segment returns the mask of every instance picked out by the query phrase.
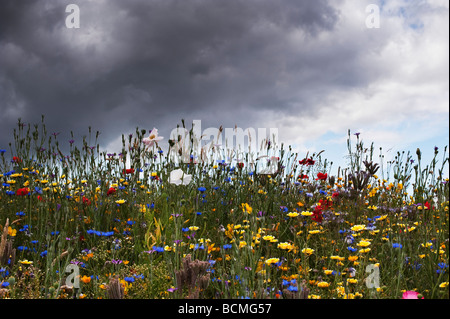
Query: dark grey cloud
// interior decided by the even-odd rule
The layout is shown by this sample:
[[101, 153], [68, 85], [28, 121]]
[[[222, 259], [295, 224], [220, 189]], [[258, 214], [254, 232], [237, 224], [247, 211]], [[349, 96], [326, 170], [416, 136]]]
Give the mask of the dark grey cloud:
[[[323, 32], [332, 32], [339, 20], [339, 12], [324, 0], [285, 1], [249, 0], [208, 1], [204, 0], [62, 1], [36, 0], [23, 1], [3, 0], [0, 16], [0, 147], [5, 148], [18, 117], [31, 124], [40, 122], [41, 113], [45, 115], [47, 125], [51, 131], [86, 134], [88, 125], [102, 132], [102, 143], [107, 144], [119, 134], [139, 126], [146, 129], [157, 127], [166, 135], [183, 118], [187, 120], [200, 119], [208, 126], [228, 125], [255, 126], [261, 110], [315, 114], [314, 102], [327, 88], [363, 86], [366, 75], [358, 71], [358, 60], [351, 48], [340, 47], [336, 52], [320, 51], [316, 48], [306, 49], [309, 42]], [[78, 4], [81, 12], [81, 29], [67, 29], [65, 25], [65, 6], [71, 3]], [[305, 41], [296, 43], [289, 36], [296, 33], [300, 33]]]

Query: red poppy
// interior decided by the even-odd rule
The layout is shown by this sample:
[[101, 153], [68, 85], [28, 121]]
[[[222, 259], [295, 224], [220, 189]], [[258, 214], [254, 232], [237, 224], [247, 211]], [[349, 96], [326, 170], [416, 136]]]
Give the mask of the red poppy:
[[21, 163], [22, 161], [19, 157], [15, 156], [12, 158], [13, 163], [14, 162], [17, 163]]
[[108, 196], [115, 193], [116, 191], [112, 186], [107, 192], [107, 196]]
[[313, 220], [319, 223], [322, 222], [323, 219], [322, 214], [322, 210], [321, 206], [316, 206], [313, 212], [312, 219]]
[[339, 192], [335, 192], [332, 194], [332, 198], [335, 198], [339, 196]]
[[324, 174], [319, 172], [317, 175], [317, 179], [315, 180], [326, 180], [327, 178], [327, 173]]
[[242, 169], [244, 167], [244, 163], [241, 162], [237, 164], [239, 169]]
[[299, 176], [298, 174], [298, 179], [308, 179], [309, 177], [308, 176], [304, 174], [300, 174]]
[[326, 200], [320, 199], [319, 201], [321, 209], [322, 207], [325, 208], [330, 208], [333, 204], [333, 202], [325, 199]]
[[91, 203], [91, 201], [87, 198], [83, 196], [82, 199], [83, 204], [88, 205], [92, 204]]
[[304, 165], [311, 166], [315, 164], [315, 161], [311, 158], [306, 158], [304, 159], [299, 161], [299, 164]]
[[30, 191], [29, 188], [25, 187], [26, 188], [21, 188], [16, 191], [16, 194], [19, 196], [24, 196], [28, 194], [29, 194]]
[[38, 194], [37, 198], [39, 201], [44, 202], [46, 201], [39, 195]]
[[125, 169], [123, 172], [124, 176], [126, 174], [130, 174], [134, 173], [135, 170], [132, 168], [128, 169]]
[[428, 210], [431, 210], [431, 206], [429, 202], [427, 200], [424, 205]]

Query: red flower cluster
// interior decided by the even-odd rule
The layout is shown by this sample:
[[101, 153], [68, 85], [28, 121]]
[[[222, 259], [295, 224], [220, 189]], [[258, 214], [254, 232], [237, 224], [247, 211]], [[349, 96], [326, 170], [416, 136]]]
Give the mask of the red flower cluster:
[[304, 159], [299, 161], [299, 164], [304, 165], [311, 166], [315, 164], [315, 161], [311, 158], [306, 158]]
[[433, 208], [427, 200], [424, 204], [425, 207], [429, 210], [430, 210], [434, 209], [434, 205]]
[[327, 173], [324, 174], [319, 172], [317, 175], [316, 181], [317, 180], [326, 180], [327, 178]]
[[107, 196], [108, 196], [115, 193], [116, 191], [112, 186], [107, 192]]
[[317, 221], [315, 222], [321, 223], [323, 219], [322, 214], [322, 207], [318, 205], [317, 205], [314, 210], [313, 213], [312, 220]]
[[309, 177], [308, 176], [304, 174], [300, 174], [299, 176], [298, 174], [298, 179], [308, 179]]
[[30, 190], [30, 189], [26, 187], [24, 188], [20, 188], [16, 191], [16, 195], [20, 196], [24, 196], [28, 194], [29, 194]]
[[82, 199], [83, 204], [88, 205], [92, 204], [91, 203], [91, 201], [87, 198], [83, 196]]
[[21, 163], [22, 161], [19, 157], [15, 156], [12, 158], [12, 161], [15, 163]]
[[327, 209], [332, 207], [333, 203], [331, 200], [324, 199], [320, 199], [319, 201], [321, 209], [322, 208], [323, 208]]

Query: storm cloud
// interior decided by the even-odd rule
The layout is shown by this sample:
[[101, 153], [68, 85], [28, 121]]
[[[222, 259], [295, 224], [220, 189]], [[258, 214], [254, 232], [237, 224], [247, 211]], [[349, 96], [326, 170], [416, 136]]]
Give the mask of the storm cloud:
[[[11, 131], [20, 116], [25, 123], [38, 123], [43, 113], [48, 129], [57, 132], [86, 134], [88, 126], [101, 132], [101, 143], [111, 145], [120, 135], [138, 127], [148, 129], [155, 127], [165, 136], [182, 120], [201, 119], [203, 126], [280, 127], [292, 136], [308, 136], [302, 128], [313, 134], [326, 133], [327, 129], [345, 131], [344, 125], [369, 123], [377, 109], [388, 110], [387, 105], [356, 107], [357, 103], [377, 98], [381, 92], [392, 92], [392, 88], [380, 87], [394, 78], [397, 83], [410, 83], [414, 78], [420, 87], [426, 84], [440, 92], [440, 97], [448, 93], [448, 82], [441, 83], [449, 71], [442, 71], [442, 62], [448, 53], [448, 42], [437, 48], [437, 61], [426, 67], [420, 64], [424, 56], [401, 63], [406, 56], [395, 50], [405, 42], [425, 41], [419, 34], [433, 25], [429, 19], [448, 14], [448, 5], [418, 0], [413, 6], [399, 0], [379, 4], [387, 17], [379, 30], [368, 29], [365, 24], [367, 1], [285, 0], [281, 1], [265, 0], [170, 0], [94, 1], [2, 0], [0, 16], [0, 147], [4, 148], [11, 139]], [[80, 7], [80, 28], [66, 28], [66, 6], [72, 3]], [[415, 92], [408, 92], [413, 110], [421, 109], [417, 101], [424, 95], [414, 98]], [[443, 115], [445, 104], [440, 98], [434, 114]], [[425, 39], [434, 46], [441, 37]], [[405, 111], [404, 106], [398, 104], [397, 117]], [[330, 122], [324, 123], [324, 111], [330, 114]], [[347, 122], [354, 115], [354, 123]], [[336, 118], [343, 120], [336, 126]], [[425, 83], [423, 75], [429, 76]], [[415, 62], [418, 69], [412, 70]]]

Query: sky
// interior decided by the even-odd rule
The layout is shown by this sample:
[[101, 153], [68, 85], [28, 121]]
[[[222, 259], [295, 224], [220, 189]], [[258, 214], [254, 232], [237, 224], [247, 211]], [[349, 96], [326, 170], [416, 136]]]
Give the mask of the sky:
[[[346, 163], [348, 129], [354, 144], [357, 132], [367, 147], [373, 142], [377, 152], [381, 146], [386, 156], [404, 150], [414, 152], [420, 147], [426, 159], [432, 157], [435, 145], [442, 151], [449, 141], [449, 0], [225, 0], [2, 0], [0, 14], [0, 149], [7, 149], [18, 119], [31, 124], [39, 124], [43, 114], [48, 132], [58, 132], [60, 144], [68, 143], [70, 130], [79, 142], [89, 127], [100, 132], [99, 141], [102, 148], [112, 153], [121, 151], [121, 135], [135, 132], [136, 127], [148, 130], [157, 128], [166, 145], [171, 131], [184, 119], [188, 126], [194, 120], [200, 120], [202, 128], [274, 128], [278, 130], [278, 140], [303, 155], [324, 150], [323, 156], [337, 165]], [[72, 28], [76, 12], [65, 9], [73, 3], [79, 8], [79, 27]], [[379, 13], [367, 9], [368, 5], [375, 5]]]

